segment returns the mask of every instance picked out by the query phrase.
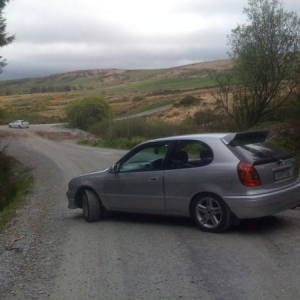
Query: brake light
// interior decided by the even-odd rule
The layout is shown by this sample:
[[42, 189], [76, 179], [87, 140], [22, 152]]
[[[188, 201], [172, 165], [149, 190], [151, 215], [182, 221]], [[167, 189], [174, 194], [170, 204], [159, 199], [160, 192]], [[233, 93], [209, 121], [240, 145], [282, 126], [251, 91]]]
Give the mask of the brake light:
[[239, 162], [237, 166], [237, 170], [238, 174], [240, 180], [243, 185], [249, 187], [253, 187], [261, 185], [261, 181], [259, 176], [256, 170], [253, 165], [247, 163], [241, 162]]

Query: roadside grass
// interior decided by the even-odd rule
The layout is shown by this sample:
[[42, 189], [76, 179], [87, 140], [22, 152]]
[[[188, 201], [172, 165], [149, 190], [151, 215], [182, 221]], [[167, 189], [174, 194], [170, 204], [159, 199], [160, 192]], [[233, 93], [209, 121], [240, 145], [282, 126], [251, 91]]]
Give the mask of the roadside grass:
[[78, 144], [88, 146], [104, 148], [109, 148], [123, 150], [129, 150], [136, 146], [137, 145], [147, 140], [145, 137], [134, 136], [129, 138], [127, 137], [111, 139], [99, 140], [92, 141], [90, 140], [82, 140], [78, 142]]
[[[0, 200], [4, 201], [6, 203], [1, 203], [0, 218], [0, 230], [14, 218], [17, 214], [17, 210], [25, 204], [26, 195], [29, 194], [34, 182], [34, 180], [31, 169], [25, 166], [18, 161], [14, 159], [12, 166], [13, 178], [12, 177], [13, 185], [13, 189], [11, 189], [11, 195], [7, 195], [9, 199], [3, 199], [2, 196]], [[3, 192], [3, 189], [7, 189], [8, 185], [7, 183], [5, 188], [1, 187], [1, 192]]]

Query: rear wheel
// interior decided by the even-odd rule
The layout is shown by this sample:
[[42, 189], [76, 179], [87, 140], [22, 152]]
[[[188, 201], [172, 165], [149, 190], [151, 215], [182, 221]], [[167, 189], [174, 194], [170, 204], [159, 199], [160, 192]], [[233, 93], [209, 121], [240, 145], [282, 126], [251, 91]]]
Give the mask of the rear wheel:
[[204, 231], [211, 232], [215, 233], [222, 232], [229, 228], [231, 224], [231, 216], [230, 211], [226, 204], [221, 198], [214, 195], [206, 194], [208, 195], [201, 195], [195, 198], [192, 204], [191, 209], [191, 214], [195, 222], [200, 229]]
[[82, 195], [82, 203], [83, 213], [84, 217], [87, 222], [94, 222], [99, 221], [102, 215], [102, 210], [100, 201], [98, 197], [93, 191], [89, 190], [84, 190], [84, 191]]

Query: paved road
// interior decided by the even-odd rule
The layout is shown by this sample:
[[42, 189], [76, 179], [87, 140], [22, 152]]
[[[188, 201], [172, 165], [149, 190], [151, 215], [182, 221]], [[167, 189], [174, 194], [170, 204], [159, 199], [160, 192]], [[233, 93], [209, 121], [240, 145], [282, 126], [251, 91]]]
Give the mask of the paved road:
[[167, 110], [173, 107], [173, 104], [172, 104], [156, 108], [139, 113], [122, 117], [116, 118], [116, 120], [124, 120], [132, 118], [142, 117], [147, 116], [158, 113], [159, 112], [163, 112], [161, 111]]
[[9, 130], [5, 127], [0, 127], [1, 145], [9, 142], [9, 152], [33, 168], [36, 179], [34, 188], [24, 208], [20, 209], [17, 217], [4, 232], [0, 232], [0, 246], [6, 244], [14, 237], [23, 235], [24, 239], [18, 242], [13, 251], [0, 251], [0, 299], [128, 299], [285, 299], [299, 299], [300, 249], [300, 210], [292, 210], [265, 219], [244, 221], [237, 227], [223, 234], [211, 234], [202, 232], [195, 228], [189, 219], [160, 217], [129, 214], [115, 214], [99, 222], [91, 224], [84, 222], [81, 210], [68, 210], [66, 196], [67, 182], [75, 175], [108, 167], [125, 152], [105, 149], [95, 149], [76, 145], [73, 140], [63, 140], [68, 136], [67, 131], [45, 125], [33, 126], [28, 130]]

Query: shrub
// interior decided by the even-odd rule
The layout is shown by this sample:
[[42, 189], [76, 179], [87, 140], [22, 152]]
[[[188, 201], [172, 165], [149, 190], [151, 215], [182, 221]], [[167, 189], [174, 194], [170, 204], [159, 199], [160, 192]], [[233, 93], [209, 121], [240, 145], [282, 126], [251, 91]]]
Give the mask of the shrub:
[[146, 139], [142, 137], [134, 136], [135, 137], [125, 138], [118, 138], [108, 141], [102, 143], [102, 146], [106, 147], [110, 147], [118, 149], [131, 149], [141, 143], [145, 141]]
[[228, 115], [217, 113], [211, 109], [208, 109], [204, 111], [198, 111], [194, 114], [193, 118], [199, 129], [199, 130], [207, 132], [228, 131], [233, 131], [237, 130], [236, 125], [235, 127], [234, 123]]
[[93, 124], [86, 130], [90, 133], [100, 138], [104, 139], [108, 139], [110, 138], [112, 125], [109, 120], [106, 119], [102, 121]]
[[32, 186], [33, 182], [32, 170], [25, 166], [20, 162], [10, 156], [6, 155], [6, 146], [4, 149], [0, 150], [0, 229], [9, 222], [16, 214], [17, 209], [23, 204], [25, 199], [24, 197], [30, 190]]
[[198, 111], [194, 114], [194, 118], [195, 122], [199, 125], [202, 125], [207, 124], [219, 118], [219, 115], [218, 115], [213, 111], [210, 109], [206, 109], [208, 110], [202, 111], [203, 110]]
[[3, 125], [8, 123], [9, 119], [9, 115], [8, 111], [2, 108], [0, 108], [0, 124]]
[[178, 130], [176, 134], [180, 134], [178, 135], [184, 134], [188, 134], [199, 133], [199, 128], [196, 123], [194, 119], [191, 117], [189, 116], [181, 122], [180, 126], [178, 126]]
[[132, 99], [133, 102], [138, 102], [143, 100], [145, 98], [142, 96], [134, 96]]
[[190, 95], [187, 95], [181, 99], [178, 103], [174, 105], [175, 107], [186, 106], [184, 107], [189, 106], [199, 103], [199, 99], [195, 97]]
[[178, 129], [178, 125], [168, 123], [162, 120], [155, 120], [155, 122], [147, 122], [147, 131], [145, 135], [148, 139], [155, 138], [165, 137], [168, 136], [175, 135]]
[[138, 136], [144, 136], [147, 129], [146, 123], [144, 119], [140, 118], [130, 118], [122, 120], [119, 121], [115, 121], [113, 127], [113, 137], [116, 138], [120, 138]]
[[6, 155], [6, 151], [7, 147], [4, 147], [0, 152], [0, 210], [1, 212], [4, 208], [4, 207], [8, 206], [15, 196], [17, 192], [17, 187], [16, 183], [14, 179], [14, 174], [13, 170], [14, 160], [11, 156]]
[[156, 120], [155, 122], [149, 122], [142, 118], [129, 118], [127, 119], [110, 122], [106, 120], [96, 123], [89, 127], [88, 131], [93, 134], [103, 139], [115, 139], [124, 138], [141, 137], [145, 139], [149, 139], [163, 137], [175, 134], [178, 130], [178, 126], [176, 125], [170, 124], [160, 120]]
[[66, 106], [66, 117], [70, 127], [75, 127], [83, 130], [87, 129], [94, 124], [106, 119], [112, 118], [113, 114], [109, 105], [102, 97], [92, 97], [88, 97], [81, 99], [75, 100]]

